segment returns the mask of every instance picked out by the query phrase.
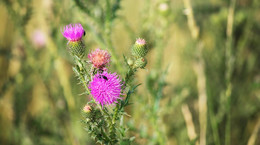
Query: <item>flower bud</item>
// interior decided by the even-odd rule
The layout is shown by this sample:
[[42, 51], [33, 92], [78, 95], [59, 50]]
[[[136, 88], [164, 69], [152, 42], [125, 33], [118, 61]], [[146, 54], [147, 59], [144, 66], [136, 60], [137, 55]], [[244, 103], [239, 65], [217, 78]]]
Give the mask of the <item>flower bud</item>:
[[144, 39], [138, 38], [132, 48], [132, 55], [138, 58], [143, 57], [147, 54], [148, 50], [146, 46], [146, 41]]
[[68, 47], [68, 49], [71, 55], [75, 55], [80, 58], [82, 58], [85, 54], [85, 47], [83, 42], [81, 41], [68, 41], [67, 45]]
[[130, 57], [127, 61], [128, 65], [131, 66], [135, 63], [134, 62]]
[[134, 66], [134, 68], [140, 68], [144, 69], [147, 63], [147, 60], [143, 57], [136, 59]]
[[83, 109], [82, 108], [83, 112], [87, 113], [91, 112], [92, 108], [91, 110], [91, 106], [87, 105], [85, 105]]

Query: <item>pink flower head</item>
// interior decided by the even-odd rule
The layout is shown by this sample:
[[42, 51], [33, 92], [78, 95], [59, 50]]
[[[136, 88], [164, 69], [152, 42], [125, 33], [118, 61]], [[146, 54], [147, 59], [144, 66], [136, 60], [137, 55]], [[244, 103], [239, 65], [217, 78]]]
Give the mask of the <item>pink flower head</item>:
[[135, 43], [139, 45], [145, 45], [146, 43], [145, 39], [139, 38], [138, 38]]
[[65, 26], [62, 33], [65, 38], [67, 38], [68, 41], [77, 41], [81, 40], [82, 36], [86, 33], [85, 32], [81, 24], [70, 24], [66, 26]]
[[90, 82], [89, 87], [91, 89], [91, 93], [93, 97], [97, 102], [103, 106], [104, 105], [110, 105], [114, 103], [117, 103], [117, 99], [123, 99], [119, 96], [121, 95], [121, 91], [122, 83], [121, 85], [120, 80], [118, 77], [115, 73], [111, 74], [107, 73], [108, 72], [104, 72], [100, 74], [97, 74], [94, 76], [92, 81]]
[[102, 68], [110, 62], [110, 57], [111, 57], [109, 53], [107, 53], [109, 52], [105, 50], [101, 50], [98, 48], [94, 51], [92, 51], [89, 55], [88, 53], [88, 57], [93, 65], [94, 65], [94, 67], [98, 68]]

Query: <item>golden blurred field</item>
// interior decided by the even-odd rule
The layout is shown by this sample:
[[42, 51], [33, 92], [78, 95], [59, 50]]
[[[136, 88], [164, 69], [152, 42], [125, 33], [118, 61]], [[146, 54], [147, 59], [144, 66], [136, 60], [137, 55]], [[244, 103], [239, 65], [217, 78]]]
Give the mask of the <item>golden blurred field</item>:
[[[73, 62], [66, 48], [66, 40], [62, 35], [61, 31], [64, 26], [73, 23], [81, 23], [86, 32], [84, 41], [88, 52], [98, 47], [109, 50], [113, 55], [111, 69], [123, 76], [126, 70], [122, 55], [129, 56], [131, 46], [139, 36], [147, 40], [150, 49], [148, 55], [148, 64], [144, 70], [139, 71], [134, 80], [135, 84], [142, 83], [137, 92], [131, 99], [132, 105], [127, 108], [127, 112], [132, 116], [123, 120], [129, 129], [128, 136], [135, 136], [134, 144], [165, 145], [260, 145], [260, 19], [260, 2], [256, 0], [134, 0], [110, 0], [114, 19], [106, 20], [109, 0], [56, 0], [5, 0], [0, 2], [0, 136], [0, 145], [90, 145], [95, 144], [84, 130], [80, 121], [80, 110], [89, 99], [87, 95], [82, 95], [83, 87], [79, 85], [72, 69]], [[119, 4], [118, 8], [113, 7], [113, 4]]]

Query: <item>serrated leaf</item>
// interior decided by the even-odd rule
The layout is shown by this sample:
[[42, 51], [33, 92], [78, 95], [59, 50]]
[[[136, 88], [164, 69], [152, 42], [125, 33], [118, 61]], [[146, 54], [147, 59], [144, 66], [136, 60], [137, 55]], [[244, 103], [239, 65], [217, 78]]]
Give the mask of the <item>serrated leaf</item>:
[[76, 67], [71, 68], [73, 69], [74, 72], [78, 77], [80, 74]]
[[137, 85], [133, 87], [132, 86], [132, 90], [131, 88], [127, 93], [127, 95], [125, 99], [126, 100], [122, 100], [121, 103], [119, 110], [120, 110], [124, 107], [132, 104], [133, 103], [129, 103], [129, 101], [131, 94], [133, 94], [136, 88], [142, 84], [139, 84]]
[[123, 55], [124, 61], [129, 68], [130, 68], [129, 64], [127, 63], [127, 59], [125, 55]]

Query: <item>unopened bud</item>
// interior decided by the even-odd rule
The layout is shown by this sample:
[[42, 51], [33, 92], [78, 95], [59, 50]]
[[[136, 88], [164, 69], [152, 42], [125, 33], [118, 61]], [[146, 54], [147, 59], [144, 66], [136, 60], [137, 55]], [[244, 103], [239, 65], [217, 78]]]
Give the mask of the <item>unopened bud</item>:
[[141, 57], [142, 58], [139, 58], [135, 61], [134, 68], [140, 68], [144, 69], [147, 64], [147, 60], [145, 58]]
[[130, 57], [127, 61], [128, 65], [131, 66], [135, 63], [134, 62]]
[[138, 58], [143, 57], [147, 54], [148, 50], [146, 46], [146, 41], [144, 39], [138, 38], [132, 48], [132, 55]]
[[91, 106], [87, 105], [85, 105], [83, 109], [82, 108], [83, 112], [87, 113], [91, 112], [92, 108], [91, 110]]

